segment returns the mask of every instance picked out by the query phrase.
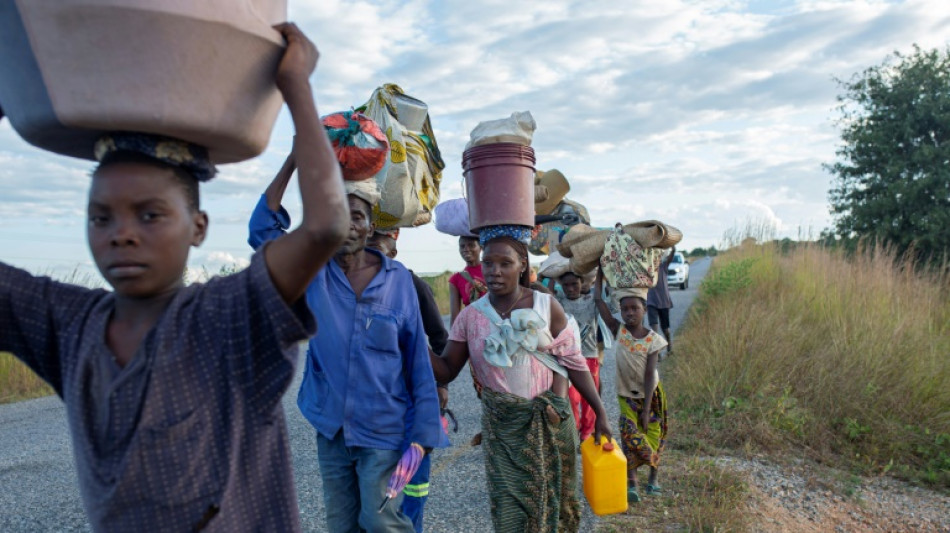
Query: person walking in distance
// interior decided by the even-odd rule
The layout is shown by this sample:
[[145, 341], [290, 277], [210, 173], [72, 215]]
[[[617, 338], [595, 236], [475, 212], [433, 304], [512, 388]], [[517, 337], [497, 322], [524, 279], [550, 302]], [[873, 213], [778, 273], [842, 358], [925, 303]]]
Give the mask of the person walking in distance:
[[653, 288], [649, 289], [646, 301], [649, 327], [654, 331], [661, 331], [667, 342], [667, 355], [672, 355], [673, 349], [670, 322], [670, 310], [673, 306], [668, 286], [667, 277], [668, 268], [676, 251], [675, 246], [669, 250], [667, 257], [662, 260], [657, 278], [657, 283]]

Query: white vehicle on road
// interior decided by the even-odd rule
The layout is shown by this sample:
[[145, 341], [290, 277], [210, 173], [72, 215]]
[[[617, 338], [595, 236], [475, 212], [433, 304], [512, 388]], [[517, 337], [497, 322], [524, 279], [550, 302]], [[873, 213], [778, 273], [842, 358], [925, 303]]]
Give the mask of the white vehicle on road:
[[689, 284], [689, 264], [682, 253], [676, 252], [669, 264], [668, 271], [668, 284], [671, 286], [678, 285], [681, 290], [685, 290]]

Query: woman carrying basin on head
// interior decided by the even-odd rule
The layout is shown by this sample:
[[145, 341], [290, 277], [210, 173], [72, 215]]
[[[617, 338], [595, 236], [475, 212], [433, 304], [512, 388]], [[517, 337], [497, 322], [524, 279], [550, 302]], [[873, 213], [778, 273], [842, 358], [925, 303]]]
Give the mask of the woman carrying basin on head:
[[576, 432], [568, 400], [550, 391], [555, 375], [567, 376], [597, 414], [595, 438], [611, 435], [605, 413], [576, 338], [576, 325], [569, 321], [562, 308], [551, 296], [529, 289], [527, 244], [531, 229], [518, 226], [489, 226], [480, 231], [480, 242], [483, 246], [482, 265], [488, 293], [460, 312], [450, 334], [448, 346], [441, 357], [432, 357], [433, 370], [438, 381], [446, 383], [454, 380], [468, 360], [482, 386], [483, 414], [482, 418], [487, 474], [494, 529], [500, 532], [519, 532], [577, 531], [580, 518], [576, 472]]

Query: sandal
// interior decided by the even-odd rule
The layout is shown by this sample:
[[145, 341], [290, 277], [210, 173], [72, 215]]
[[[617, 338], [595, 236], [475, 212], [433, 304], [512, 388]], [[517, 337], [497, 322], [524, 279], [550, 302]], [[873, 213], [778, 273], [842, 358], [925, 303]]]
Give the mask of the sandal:
[[641, 498], [636, 487], [628, 488], [627, 494], [628, 496], [628, 503], [636, 503], [641, 501]]
[[662, 488], [658, 485], [647, 484], [646, 487], [646, 494], [649, 495], [657, 495], [662, 494]]

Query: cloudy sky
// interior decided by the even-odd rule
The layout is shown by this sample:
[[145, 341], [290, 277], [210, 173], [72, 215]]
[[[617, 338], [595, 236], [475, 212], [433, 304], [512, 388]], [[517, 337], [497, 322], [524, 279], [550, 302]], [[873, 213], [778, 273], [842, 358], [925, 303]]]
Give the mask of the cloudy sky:
[[[826, 196], [832, 180], [820, 165], [833, 160], [838, 138], [834, 123], [837, 82], [882, 61], [890, 52], [947, 46], [950, 36], [950, 2], [943, 0], [897, 2], [869, 1], [660, 0], [647, 2], [464, 0], [394, 1], [290, 0], [290, 15], [321, 49], [320, 63], [312, 81], [321, 114], [363, 104], [376, 86], [390, 81], [427, 103], [446, 164], [442, 185], [443, 199], [461, 196], [460, 156], [470, 131], [478, 122], [529, 109], [538, 123], [534, 144], [540, 169], [559, 168], [572, 183], [571, 198], [588, 206], [596, 225], [656, 218], [683, 229], [685, 249], [719, 244], [725, 231], [748, 220], [772, 222], [781, 237], [814, 234], [830, 224]], [[0, 259], [38, 273], [95, 272], [85, 242], [83, 208], [91, 163], [48, 154], [29, 146], [3, 121], [0, 129]], [[246, 244], [246, 218], [291, 145], [292, 125], [283, 111], [265, 154], [252, 161], [222, 167], [220, 176], [203, 188], [203, 202], [212, 219], [210, 239], [192, 254], [191, 267], [216, 271], [225, 263], [245, 264], [250, 251]], [[403, 231], [399, 259], [419, 272], [459, 268], [455, 239], [439, 234], [431, 226]], [[294, 184], [285, 202], [293, 216], [300, 212]]]

